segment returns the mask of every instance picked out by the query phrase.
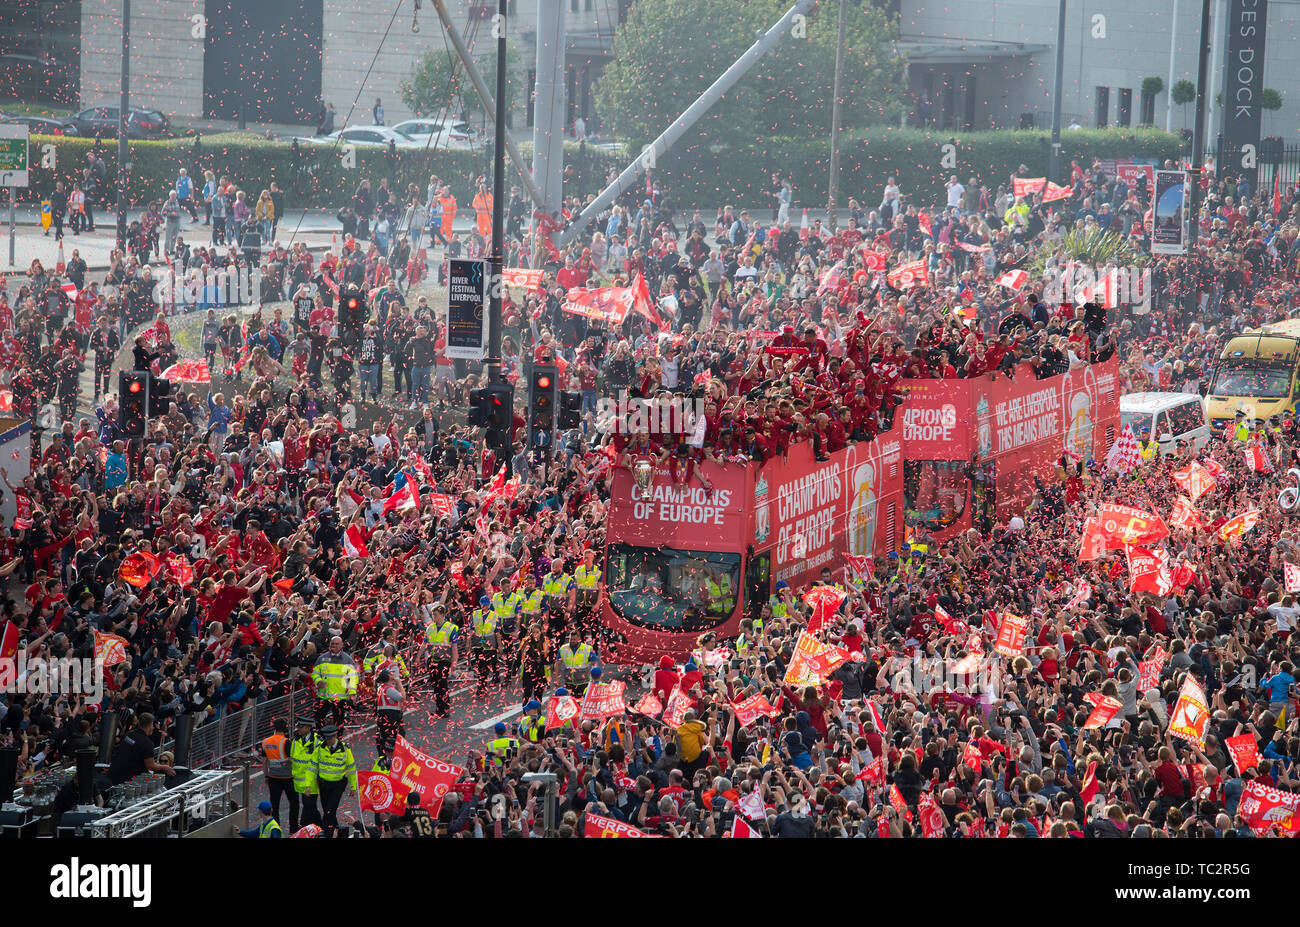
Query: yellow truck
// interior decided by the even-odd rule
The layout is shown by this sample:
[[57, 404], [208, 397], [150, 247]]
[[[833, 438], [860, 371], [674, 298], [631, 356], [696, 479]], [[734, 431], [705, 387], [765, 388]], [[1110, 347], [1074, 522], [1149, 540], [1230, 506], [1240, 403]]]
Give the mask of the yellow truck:
[[1206, 411], [1211, 425], [1220, 425], [1235, 418], [1238, 411], [1243, 411], [1247, 417], [1262, 421], [1293, 409], [1300, 397], [1300, 319], [1290, 319], [1243, 332], [1228, 339], [1221, 351], [1207, 389]]

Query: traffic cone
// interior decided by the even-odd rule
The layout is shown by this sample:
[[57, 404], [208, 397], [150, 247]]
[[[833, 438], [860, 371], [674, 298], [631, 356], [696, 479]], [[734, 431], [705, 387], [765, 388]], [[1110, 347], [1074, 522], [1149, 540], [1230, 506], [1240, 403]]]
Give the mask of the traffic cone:
[[56, 273], [61, 274], [65, 273], [66, 268], [63, 243], [61, 238], [58, 243], [58, 253], [56, 265]]
[[799, 236], [800, 240], [807, 240], [810, 234], [810, 229], [807, 214], [807, 210], [805, 207], [802, 212], [801, 222], [799, 232]]

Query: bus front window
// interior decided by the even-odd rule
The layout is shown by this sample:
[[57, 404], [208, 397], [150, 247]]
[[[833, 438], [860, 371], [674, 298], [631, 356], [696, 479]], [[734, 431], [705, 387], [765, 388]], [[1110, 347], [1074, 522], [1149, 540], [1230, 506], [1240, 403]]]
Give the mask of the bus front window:
[[904, 465], [904, 499], [909, 524], [921, 527], [928, 531], [940, 530], [959, 521], [966, 509], [970, 481], [963, 461], [931, 461], [906, 461]]
[[734, 612], [739, 592], [740, 554], [734, 553], [699, 552], [616, 544], [609, 549], [606, 582], [609, 602], [615, 613], [636, 626], [668, 632], [698, 632], [722, 625]]
[[1286, 364], [1253, 362], [1247, 363], [1235, 362], [1230, 359], [1220, 363], [1209, 392], [1215, 396], [1239, 396], [1272, 399], [1282, 398], [1289, 394], [1292, 367]]

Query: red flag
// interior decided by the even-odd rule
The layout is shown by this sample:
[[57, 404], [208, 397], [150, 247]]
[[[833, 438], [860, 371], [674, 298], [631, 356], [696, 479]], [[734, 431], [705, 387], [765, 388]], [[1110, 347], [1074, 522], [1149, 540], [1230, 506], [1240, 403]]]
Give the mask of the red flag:
[[732, 708], [736, 715], [737, 723], [742, 727], [748, 726], [762, 717], [776, 718], [779, 713], [762, 693], [758, 693], [740, 702], [732, 704]]
[[900, 290], [904, 290], [917, 285], [930, 286], [926, 261], [922, 259], [902, 265], [889, 272], [887, 276], [887, 282], [890, 287]]
[[923, 792], [918, 802], [918, 808], [923, 838], [942, 838], [945, 834], [946, 818], [930, 792]]
[[817, 585], [803, 595], [803, 601], [813, 607], [813, 612], [808, 625], [808, 633], [815, 633], [827, 622], [847, 596], [846, 592], [838, 587], [825, 585]]
[[437, 815], [445, 795], [463, 772], [461, 768], [437, 759], [415, 748], [399, 734], [393, 752], [390, 775], [398, 792], [402, 789], [419, 793], [421, 797], [421, 806], [427, 809], [431, 815]]
[[354, 524], [348, 527], [343, 536], [343, 547], [347, 556], [353, 558], [365, 558], [370, 555], [365, 544], [363, 531], [358, 525]]
[[194, 577], [193, 568], [186, 557], [182, 554], [168, 554], [165, 558], [165, 564], [168, 572], [177, 583], [183, 587], [188, 587], [193, 583]]
[[1274, 175], [1274, 187], [1272, 201], [1272, 212], [1275, 217], [1279, 215], [1281, 211], [1282, 205], [1280, 190], [1280, 173], [1275, 170]]
[[1273, 472], [1273, 467], [1264, 450], [1257, 445], [1252, 444], [1244, 450], [1245, 461], [1248, 468], [1255, 472]]
[[1090, 801], [1095, 797], [1099, 790], [1099, 785], [1096, 774], [1097, 765], [1097, 761], [1091, 761], [1088, 766], [1084, 776], [1080, 791], [1081, 802], [1085, 810]]
[[995, 283], [1007, 287], [1012, 290], [1017, 292], [1022, 289], [1029, 278], [1028, 272], [1020, 269], [1014, 269], [1006, 272], [996, 278]]
[[7, 621], [3, 633], [0, 637], [0, 658], [11, 659], [15, 657], [19, 648], [20, 636], [20, 627], [11, 621]]
[[1300, 592], [1300, 565], [1287, 562], [1284, 565], [1284, 587], [1286, 592], [1293, 593]]
[[281, 578], [281, 579], [273, 581], [272, 585], [286, 596], [291, 594], [294, 583], [292, 579], [288, 578]]
[[740, 814], [734, 816], [732, 830], [724, 836], [735, 838], [762, 838], [762, 834], [747, 823]]
[[1165, 662], [1169, 654], [1161, 648], [1157, 648], [1151, 659], [1139, 662], [1139, 679], [1138, 688], [1143, 692], [1158, 686], [1160, 676]]
[[1253, 767], [1257, 768], [1260, 761], [1260, 756], [1255, 736], [1249, 733], [1245, 733], [1237, 736], [1226, 738], [1224, 742], [1240, 774]]
[[1094, 703], [1094, 707], [1083, 726], [1084, 730], [1104, 727], [1122, 707], [1122, 703], [1116, 699], [1101, 694]]
[[377, 813], [405, 814], [406, 800], [410, 790], [405, 791], [397, 785], [388, 773], [365, 771], [358, 771], [358, 793], [362, 810]]
[[1168, 727], [1168, 734], [1194, 744], [1202, 749], [1204, 745], [1204, 733], [1210, 719], [1208, 703], [1204, 690], [1189, 673], [1185, 680]]
[[884, 757], [877, 757], [867, 764], [855, 778], [860, 781], [863, 781], [871, 785], [878, 785], [883, 784], [885, 775], [884, 761]]
[[581, 704], [581, 719], [602, 721], [608, 718], [623, 714], [626, 710], [624, 698], [626, 684], [619, 679], [608, 683], [594, 682], [588, 685]]
[[1173, 577], [1168, 565], [1168, 554], [1163, 550], [1154, 550], [1138, 547], [1130, 547], [1126, 549], [1131, 579], [1130, 592], [1148, 591], [1160, 596], [1167, 596], [1173, 590]]
[[210, 383], [211, 379], [206, 359], [205, 360], [183, 361], [169, 366], [162, 374], [163, 378], [173, 382], [201, 384], [202, 383]]
[[94, 630], [94, 659], [106, 668], [129, 660], [126, 650], [127, 640], [117, 635], [102, 632]]
[[682, 692], [680, 687], [675, 687], [669, 696], [663, 719], [664, 723], [674, 730], [683, 723], [685, 714], [694, 704], [690, 696]]
[[994, 645], [994, 651], [1007, 657], [1012, 657], [1022, 654], [1025, 648], [1025, 639], [1028, 628], [1028, 620], [1004, 611], [998, 630], [997, 638]]
[[1106, 535], [1108, 547], [1121, 547], [1135, 544], [1148, 545], [1167, 537], [1170, 533], [1167, 525], [1159, 516], [1132, 507], [1111, 503], [1101, 503], [1097, 518], [1103, 531]]
[[1210, 474], [1216, 483], [1223, 480], [1227, 477], [1227, 472], [1225, 468], [1212, 458], [1207, 457], [1202, 463], [1204, 467]]
[[124, 559], [119, 567], [118, 576], [126, 582], [138, 588], [144, 588], [158, 573], [162, 567], [162, 562], [153, 554], [143, 551], [138, 551], [129, 555]]
[[981, 751], [974, 743], [967, 743], [963, 752], [963, 762], [978, 775], [982, 767], [983, 760]]
[[1249, 782], [1243, 790], [1237, 812], [1256, 834], [1267, 834], [1275, 828], [1284, 833], [1290, 833], [1300, 830], [1300, 795], [1268, 786], [1258, 780]]
[[1185, 466], [1173, 472], [1172, 476], [1174, 480], [1188, 495], [1194, 503], [1202, 495], [1214, 487], [1215, 483], [1214, 477], [1207, 468], [1202, 466], [1199, 462], [1193, 461]]
[[1220, 528], [1218, 533], [1221, 540], [1229, 542], [1239, 541], [1244, 535], [1254, 527], [1260, 517], [1260, 513], [1256, 509], [1239, 514], [1231, 519]]
[[419, 503], [419, 494], [413, 479], [407, 479], [403, 487], [388, 498], [382, 506], [381, 514], [386, 514], [391, 511], [406, 511], [412, 509], [418, 509]]
[[566, 695], [567, 696], [553, 696], [548, 699], [546, 721], [546, 730], [557, 729], [577, 718], [581, 711], [580, 705], [574, 697]]
[[663, 712], [664, 706], [653, 692], [648, 692], [632, 709], [634, 712], [651, 717], [656, 717]]
[[1200, 514], [1189, 499], [1185, 496], [1178, 496], [1171, 510], [1169, 523], [1173, 528], [1184, 530], [1195, 528], [1204, 528], [1204, 524]]

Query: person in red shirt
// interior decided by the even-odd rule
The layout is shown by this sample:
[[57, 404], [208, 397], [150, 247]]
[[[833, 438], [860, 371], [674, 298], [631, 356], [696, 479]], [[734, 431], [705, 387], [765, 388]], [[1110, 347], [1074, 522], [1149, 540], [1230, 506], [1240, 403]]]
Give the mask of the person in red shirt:
[[663, 656], [660, 660], [658, 668], [655, 672], [653, 682], [653, 691], [662, 703], [666, 704], [669, 696], [680, 682], [680, 678], [674, 667], [671, 657]]
[[576, 287], [585, 287], [587, 276], [576, 264], [574, 258], [570, 255], [565, 258], [565, 264], [556, 274], [557, 283], [567, 291]]

